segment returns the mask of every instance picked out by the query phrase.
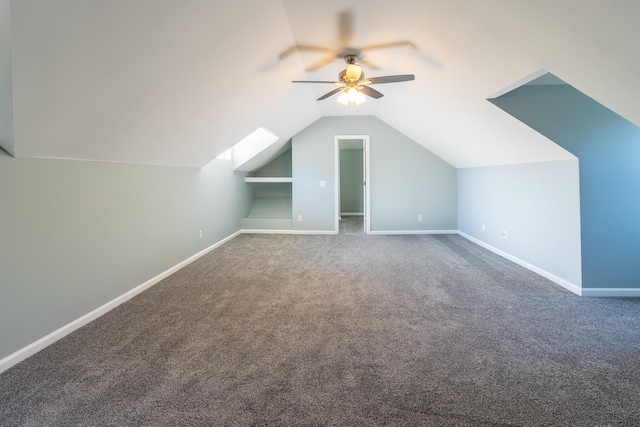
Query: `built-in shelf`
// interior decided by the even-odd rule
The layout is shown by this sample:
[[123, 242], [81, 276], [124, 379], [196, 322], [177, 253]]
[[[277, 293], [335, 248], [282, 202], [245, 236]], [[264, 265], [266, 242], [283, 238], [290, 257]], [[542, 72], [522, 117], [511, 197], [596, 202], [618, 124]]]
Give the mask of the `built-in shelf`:
[[292, 177], [245, 177], [245, 182], [250, 183], [292, 183]]

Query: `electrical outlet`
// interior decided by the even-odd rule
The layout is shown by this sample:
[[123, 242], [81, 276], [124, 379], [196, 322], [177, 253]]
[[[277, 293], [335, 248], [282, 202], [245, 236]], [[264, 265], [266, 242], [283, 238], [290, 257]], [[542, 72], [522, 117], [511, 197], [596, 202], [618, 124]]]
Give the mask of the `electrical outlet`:
[[422, 215], [418, 215], [418, 221], [422, 221], [423, 220], [423, 216]]
[[203, 237], [203, 231], [201, 230], [199, 230], [199, 238], [202, 239]]
[[504, 229], [503, 234], [504, 239], [507, 239], [508, 238], [508, 234], [506, 230], [505, 231]]
[[484, 222], [482, 225], [482, 231], [485, 231], [486, 229]]
[[320, 180], [319, 182], [319, 186], [322, 187], [326, 187], [326, 181], [324, 180]]
[[302, 222], [303, 220], [303, 219], [302, 215], [298, 215], [298, 222]]

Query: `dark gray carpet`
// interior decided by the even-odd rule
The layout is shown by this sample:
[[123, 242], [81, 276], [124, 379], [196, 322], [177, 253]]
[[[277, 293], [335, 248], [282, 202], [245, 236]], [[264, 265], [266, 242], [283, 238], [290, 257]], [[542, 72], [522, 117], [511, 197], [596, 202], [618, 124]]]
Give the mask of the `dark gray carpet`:
[[457, 236], [368, 236], [360, 233], [334, 236], [242, 235], [94, 322], [0, 375], [0, 426], [151, 425], [423, 425], [450, 426], [640, 426], [640, 301], [632, 299], [583, 299]]

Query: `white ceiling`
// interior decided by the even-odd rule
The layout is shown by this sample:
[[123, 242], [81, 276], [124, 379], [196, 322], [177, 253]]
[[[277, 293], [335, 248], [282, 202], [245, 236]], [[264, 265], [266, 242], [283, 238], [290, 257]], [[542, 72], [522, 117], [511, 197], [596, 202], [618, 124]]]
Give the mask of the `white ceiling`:
[[119, 162], [200, 167], [261, 126], [281, 136], [281, 143], [322, 116], [352, 114], [349, 108], [336, 103], [334, 98], [319, 102], [314, 100], [334, 87], [327, 85], [290, 84], [291, 80], [334, 80], [345, 63], [340, 59], [314, 72], [304, 71], [324, 55], [318, 52], [298, 52], [279, 61], [278, 54], [296, 44], [340, 48], [339, 15], [353, 17], [351, 47], [407, 40], [418, 46], [367, 51], [365, 59], [381, 66], [380, 70], [365, 69], [367, 76], [414, 73], [416, 81], [374, 86], [386, 96], [363, 103], [358, 114], [375, 115], [458, 168], [572, 158], [570, 154], [485, 100], [491, 95], [544, 68], [636, 124], [640, 124], [640, 56], [635, 45], [640, 38], [640, 3], [636, 0], [394, 0], [66, 0], [11, 0], [11, 58], [13, 109], [13, 154], [19, 157], [69, 158]]

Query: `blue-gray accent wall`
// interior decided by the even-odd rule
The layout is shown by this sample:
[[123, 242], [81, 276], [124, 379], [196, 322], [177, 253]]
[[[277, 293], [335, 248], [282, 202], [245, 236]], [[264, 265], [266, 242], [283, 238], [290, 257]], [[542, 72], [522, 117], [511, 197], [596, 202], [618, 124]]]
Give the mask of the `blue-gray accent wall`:
[[525, 85], [492, 101], [497, 106], [547, 137], [579, 158], [582, 273], [583, 288], [615, 289], [640, 287], [640, 128], [569, 85]]

